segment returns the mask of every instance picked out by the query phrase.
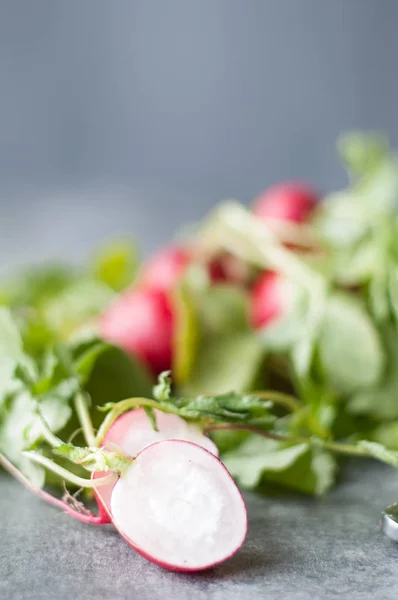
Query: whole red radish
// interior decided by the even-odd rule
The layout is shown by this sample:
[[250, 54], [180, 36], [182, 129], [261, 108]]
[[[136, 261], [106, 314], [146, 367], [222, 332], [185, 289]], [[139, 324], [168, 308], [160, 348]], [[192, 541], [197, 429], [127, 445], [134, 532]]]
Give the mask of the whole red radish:
[[[180, 440], [168, 440], [151, 444], [139, 453], [126, 473], [121, 476], [112, 489], [109, 508], [113, 524], [128, 544], [147, 559], [164, 568], [177, 571], [198, 571], [210, 568], [224, 561], [236, 553], [243, 543], [247, 532], [247, 514], [244, 501], [230, 474], [217, 457], [197, 444]], [[97, 494], [102, 495], [101, 488], [97, 488]]]
[[268, 271], [261, 275], [253, 287], [251, 293], [251, 319], [253, 327], [258, 328], [265, 326], [283, 314], [283, 298], [281, 281], [280, 277], [276, 272]]
[[218, 456], [218, 450], [216, 446], [209, 437], [203, 434], [202, 430], [196, 425], [187, 422], [177, 415], [165, 413], [155, 409], [154, 411], [156, 422], [157, 430], [154, 429], [150, 420], [143, 408], [138, 408], [127, 412], [120, 416], [112, 425], [109, 429], [101, 445], [109, 448], [118, 447], [131, 456], [137, 455], [141, 450], [155, 442], [171, 439], [180, 439], [193, 442], [205, 448], [217, 456]]
[[305, 183], [297, 181], [291, 181], [277, 184], [267, 189], [255, 199], [253, 206], [253, 211], [255, 215], [263, 219], [275, 219], [300, 223], [306, 222], [319, 199], [319, 195], [314, 188]]
[[[119, 449], [124, 453], [134, 457], [145, 448], [153, 443], [170, 439], [178, 439], [193, 442], [203, 447], [218, 457], [218, 447], [202, 431], [198, 426], [188, 423], [177, 415], [170, 414], [154, 409], [156, 419], [157, 431], [153, 427], [143, 408], [138, 408], [122, 414], [111, 426], [105, 436], [101, 445], [111, 451]], [[100, 495], [96, 494], [100, 515], [108, 514], [110, 510], [110, 501], [114, 484], [101, 487]]]
[[121, 347], [128, 353], [136, 356], [143, 360], [155, 374], [171, 367], [172, 355], [173, 315], [170, 300], [165, 292], [152, 289], [136, 289], [132, 288], [120, 296], [105, 312], [100, 319], [99, 328], [100, 334], [104, 339]]
[[183, 247], [175, 246], [169, 246], [159, 251], [153, 256], [143, 265], [138, 282], [140, 286], [160, 290], [169, 290], [178, 282], [187, 266], [189, 265], [191, 258], [189, 251]]

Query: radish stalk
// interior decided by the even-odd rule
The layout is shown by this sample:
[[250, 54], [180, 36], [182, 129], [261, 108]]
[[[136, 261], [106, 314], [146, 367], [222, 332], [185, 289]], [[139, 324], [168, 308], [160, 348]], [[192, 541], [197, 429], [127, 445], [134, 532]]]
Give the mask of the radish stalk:
[[87, 406], [86, 400], [80, 392], [74, 399], [74, 403], [77, 415], [83, 431], [86, 442], [88, 446], [95, 446], [95, 435], [94, 430], [89, 412]]
[[41, 465], [50, 470], [62, 478], [82, 488], [92, 488], [116, 482], [117, 476], [114, 472], [99, 479], [97, 479], [95, 485], [93, 484], [92, 480], [77, 476], [48, 458], [36, 452], [28, 451], [21, 452], [21, 454], [34, 462]]
[[36, 496], [48, 504], [57, 507], [78, 520], [87, 524], [98, 525], [109, 523], [109, 519], [107, 514], [103, 512], [98, 515], [93, 514], [80, 503], [75, 503], [75, 506], [78, 506], [79, 510], [71, 506], [64, 500], [55, 497], [37, 486], [36, 486], [19, 471], [4, 455], [0, 454], [0, 465], [23, 486], [32, 494]]

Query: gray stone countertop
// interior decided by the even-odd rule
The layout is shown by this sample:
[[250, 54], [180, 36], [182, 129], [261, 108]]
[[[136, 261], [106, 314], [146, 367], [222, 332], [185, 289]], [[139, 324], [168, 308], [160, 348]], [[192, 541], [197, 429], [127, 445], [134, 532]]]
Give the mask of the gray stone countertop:
[[297, 496], [264, 497], [250, 493], [245, 494], [249, 513], [249, 531], [245, 547], [228, 562], [208, 572], [193, 575], [167, 572], [141, 558], [110, 527], [96, 528], [81, 524], [36, 499], [5, 475], [0, 475], [1, 544], [0, 549], [0, 599], [5, 600], [221, 600], [259, 599], [302, 600], [326, 600], [338, 598], [350, 600], [396, 600], [398, 596], [398, 546], [382, 535], [378, 528], [379, 512], [385, 505], [398, 499], [398, 476], [394, 470], [386, 466], [364, 461], [346, 467], [340, 485], [326, 497], [319, 500]]

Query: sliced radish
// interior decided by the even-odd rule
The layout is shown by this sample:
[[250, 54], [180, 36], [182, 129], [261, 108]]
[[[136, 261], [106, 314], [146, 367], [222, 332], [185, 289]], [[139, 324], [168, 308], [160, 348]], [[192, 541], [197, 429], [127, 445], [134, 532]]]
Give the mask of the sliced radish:
[[[129, 544], [144, 557], [164, 568], [180, 571], [197, 571], [209, 568], [231, 557], [243, 544], [247, 529], [247, 514], [244, 501], [230, 474], [221, 462], [212, 453], [193, 443], [180, 440], [167, 440], [147, 446], [137, 457], [125, 475], [121, 476], [113, 488], [110, 505], [113, 524]], [[96, 493], [103, 494], [103, 489], [99, 488]]]
[[197, 425], [189, 424], [183, 419], [176, 415], [168, 414], [158, 410], [154, 410], [158, 431], [154, 430], [148, 416], [142, 407], [128, 412], [119, 417], [113, 424], [108, 431], [105, 437], [102, 446], [119, 446], [123, 451], [131, 456], [135, 456], [144, 448], [156, 442], [170, 439], [174, 439], [190, 441], [204, 447], [218, 457], [218, 451], [217, 446], [205, 435]]

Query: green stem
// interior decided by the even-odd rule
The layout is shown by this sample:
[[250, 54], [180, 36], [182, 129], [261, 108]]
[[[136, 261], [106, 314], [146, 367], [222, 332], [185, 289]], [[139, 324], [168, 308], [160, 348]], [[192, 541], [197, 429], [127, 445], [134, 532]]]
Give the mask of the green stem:
[[63, 441], [52, 433], [46, 421], [40, 413], [36, 413], [40, 421], [42, 437], [44, 438], [51, 447], [56, 448], [63, 445]]
[[103, 421], [99, 429], [92, 445], [93, 446], [99, 446], [102, 442], [111, 425], [120, 415], [127, 411], [138, 407], [145, 406], [153, 408], [159, 408], [159, 402], [145, 398], [131, 398], [119, 402], [113, 407]]
[[321, 446], [333, 452], [334, 452], [350, 456], [362, 456], [366, 457], [366, 456], [375, 458], [371, 453], [364, 448], [361, 448], [350, 444], [346, 444], [337, 442], [330, 442], [324, 441]]
[[[263, 430], [255, 426], [239, 424], [222, 424], [218, 425], [211, 425], [206, 428], [206, 431], [227, 430], [239, 430], [248, 431], [255, 434], [260, 435], [266, 438], [287, 443], [296, 444], [306, 443], [309, 444], [314, 443], [314, 439], [306, 437], [290, 437], [285, 435]], [[364, 448], [362, 448], [348, 444], [343, 443], [319, 440], [319, 447], [341, 454], [352, 456], [365, 456], [372, 457], [372, 454]]]
[[297, 412], [302, 408], [297, 399], [290, 395], [281, 392], [273, 391], [256, 391], [251, 394], [265, 401], [270, 401], [276, 404], [278, 404], [286, 408], [292, 412]]
[[83, 431], [86, 442], [89, 447], [93, 447], [95, 444], [95, 435], [93, 426], [90, 415], [88, 410], [86, 401], [84, 397], [80, 392], [74, 397], [74, 403], [77, 415]]
[[24, 456], [36, 463], [41, 465], [55, 473], [63, 479], [83, 488], [92, 488], [113, 483], [117, 480], [118, 476], [116, 474], [112, 473], [106, 476], [93, 480], [84, 478], [77, 476], [53, 461], [40, 454], [35, 452], [26, 451], [21, 453]]

